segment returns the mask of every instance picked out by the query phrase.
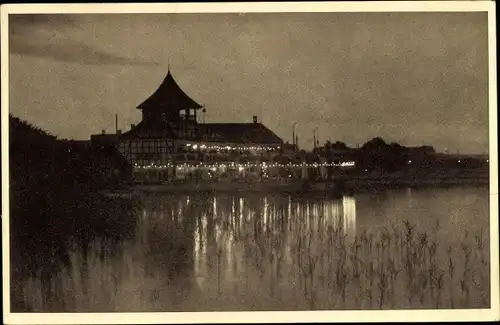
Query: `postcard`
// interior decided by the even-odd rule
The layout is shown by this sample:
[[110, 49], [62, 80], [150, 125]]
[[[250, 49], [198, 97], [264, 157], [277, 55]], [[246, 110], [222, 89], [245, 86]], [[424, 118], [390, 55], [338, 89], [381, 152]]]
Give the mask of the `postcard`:
[[451, 321], [499, 320], [498, 180], [495, 6], [490, 1], [346, 2], [2, 5], [1, 10], [2, 144], [3, 321], [8, 324], [95, 324], [307, 322]]

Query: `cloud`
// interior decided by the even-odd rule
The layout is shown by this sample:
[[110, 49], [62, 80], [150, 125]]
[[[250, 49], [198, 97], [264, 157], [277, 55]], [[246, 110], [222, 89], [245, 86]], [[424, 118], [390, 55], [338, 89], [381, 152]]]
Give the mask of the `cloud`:
[[76, 15], [54, 14], [9, 14], [9, 29], [10, 37], [19, 36], [19, 35], [28, 34], [38, 27], [41, 27], [53, 29], [57, 28], [59, 29], [63, 29], [67, 27], [72, 27], [76, 26], [77, 22]]
[[66, 28], [73, 28], [77, 26], [78, 21], [70, 15], [13, 15], [9, 17], [10, 29], [9, 53], [18, 55], [42, 58], [60, 62], [64, 62], [77, 63], [87, 65], [125, 65], [154, 66], [159, 63], [146, 61], [134, 58], [129, 58], [112, 54], [78, 41], [67, 38], [61, 36]]
[[51, 44], [33, 44], [17, 39], [10, 42], [10, 53], [26, 56], [37, 57], [48, 59], [61, 62], [71, 62], [89, 65], [104, 65], [108, 64], [121, 65], [158, 65], [158, 63], [145, 61], [118, 56], [104, 52], [80, 42], [67, 39], [57, 43]]

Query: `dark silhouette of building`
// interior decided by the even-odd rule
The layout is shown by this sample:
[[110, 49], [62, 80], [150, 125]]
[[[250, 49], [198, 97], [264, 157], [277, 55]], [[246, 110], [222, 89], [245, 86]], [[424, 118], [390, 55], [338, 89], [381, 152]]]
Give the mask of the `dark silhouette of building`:
[[132, 163], [141, 166], [157, 165], [162, 166], [173, 163], [178, 164], [184, 162], [190, 163], [217, 159], [228, 160], [227, 155], [231, 156], [233, 161], [236, 154], [259, 157], [264, 160], [271, 159], [274, 154], [279, 154], [283, 141], [274, 133], [258, 121], [255, 115], [251, 123], [203, 123], [200, 119], [200, 112], [205, 113], [205, 108], [186, 94], [177, 83], [169, 70], [164, 80], [154, 93], [137, 107], [142, 113], [142, 121], [136, 125], [131, 125], [131, 129], [123, 134], [117, 130], [117, 134], [111, 135], [107, 134], [93, 135], [92, 139], [95, 144], [108, 145], [114, 143], [122, 154]]

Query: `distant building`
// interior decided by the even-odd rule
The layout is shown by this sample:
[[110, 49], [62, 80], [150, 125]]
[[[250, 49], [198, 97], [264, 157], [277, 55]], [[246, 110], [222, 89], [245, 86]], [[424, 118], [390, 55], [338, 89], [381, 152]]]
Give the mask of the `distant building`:
[[414, 156], [419, 156], [432, 155], [436, 153], [434, 148], [431, 146], [419, 146], [417, 147], [406, 147], [404, 148], [406, 153], [409, 155]]
[[90, 148], [91, 146], [91, 141], [85, 140], [69, 140], [63, 139], [59, 141], [66, 146], [68, 151], [70, 152], [76, 150], [85, 150]]
[[92, 147], [96, 147], [101, 148], [110, 147], [117, 148], [119, 143], [119, 134], [107, 134], [103, 131], [102, 130], [102, 134], [99, 134], [91, 135], [91, 139], [90, 142]]

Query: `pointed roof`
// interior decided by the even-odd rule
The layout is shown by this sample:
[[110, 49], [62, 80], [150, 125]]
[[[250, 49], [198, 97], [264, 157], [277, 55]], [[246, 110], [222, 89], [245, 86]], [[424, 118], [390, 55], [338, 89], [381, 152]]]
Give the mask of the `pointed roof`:
[[202, 106], [189, 97], [179, 86], [171, 74], [169, 69], [168, 72], [162, 83], [154, 93], [147, 99], [137, 107], [138, 109], [155, 110], [165, 111], [170, 110], [178, 111], [184, 109], [197, 109], [202, 108]]

